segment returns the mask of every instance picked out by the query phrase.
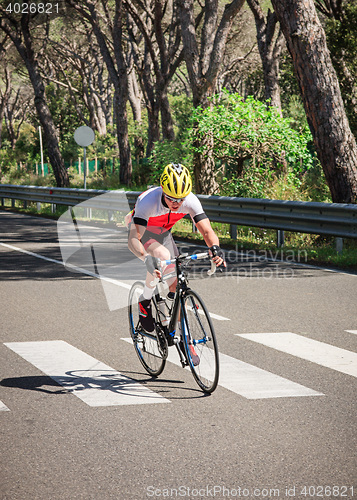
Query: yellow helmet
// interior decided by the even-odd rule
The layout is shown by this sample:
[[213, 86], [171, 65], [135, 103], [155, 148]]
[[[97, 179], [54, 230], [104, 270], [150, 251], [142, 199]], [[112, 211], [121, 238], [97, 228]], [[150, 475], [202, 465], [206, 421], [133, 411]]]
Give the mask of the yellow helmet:
[[160, 183], [164, 193], [169, 196], [180, 199], [185, 197], [191, 192], [192, 188], [192, 181], [191, 176], [187, 168], [180, 164], [176, 164], [172, 163], [166, 166], [160, 178]]

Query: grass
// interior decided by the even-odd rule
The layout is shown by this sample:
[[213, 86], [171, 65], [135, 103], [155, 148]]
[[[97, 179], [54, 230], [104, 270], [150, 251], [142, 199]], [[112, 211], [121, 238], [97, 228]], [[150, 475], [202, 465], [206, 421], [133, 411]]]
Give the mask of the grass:
[[[30, 172], [16, 170], [12, 169], [7, 173], [0, 175], [0, 184], [8, 184], [52, 187], [57, 185], [53, 173], [43, 177]], [[86, 179], [86, 189], [107, 190], [115, 190], [122, 189], [126, 191], [143, 191], [147, 189], [147, 185], [131, 187], [120, 185], [118, 172], [110, 173], [103, 173], [103, 171], [89, 174]], [[70, 182], [70, 187], [76, 189], [80, 189], [84, 188], [84, 182], [83, 175], [79, 175], [72, 167], [68, 169]]]
[[[338, 253], [336, 249], [336, 241], [334, 237], [324, 237], [316, 235], [301, 233], [285, 232], [285, 238], [283, 247], [277, 247], [277, 230], [246, 227], [238, 226], [237, 239], [231, 239], [228, 224], [213, 223], [212, 226], [219, 238], [221, 246], [227, 250], [248, 251], [258, 257], [264, 256], [275, 259], [291, 261], [353, 271], [357, 271], [357, 240], [344, 239], [342, 253]], [[28, 208], [24, 209], [21, 201], [17, 201], [14, 208], [7, 207], [7, 209], [29, 214], [57, 219], [68, 209], [64, 206], [57, 206], [56, 212], [52, 214], [52, 206], [48, 204], [41, 204], [41, 210], [38, 212], [36, 203], [28, 203]], [[182, 219], [173, 228], [173, 236], [188, 241], [204, 243], [203, 238], [199, 232], [192, 233], [192, 223], [188, 220]], [[114, 214], [113, 220], [109, 223], [105, 211], [93, 210], [93, 217], [92, 222], [96, 221], [102, 224], [112, 224], [118, 222], [122, 222], [120, 217]]]

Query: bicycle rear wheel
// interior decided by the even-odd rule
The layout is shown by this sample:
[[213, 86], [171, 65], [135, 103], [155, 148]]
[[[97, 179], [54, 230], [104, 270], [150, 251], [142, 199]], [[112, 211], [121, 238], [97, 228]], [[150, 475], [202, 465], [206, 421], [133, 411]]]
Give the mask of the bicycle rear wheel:
[[129, 306], [128, 310], [129, 318], [130, 332], [136, 352], [142, 365], [149, 374], [156, 377], [161, 374], [165, 366], [166, 359], [163, 359], [162, 352], [159, 348], [156, 333], [149, 334], [142, 329], [139, 319], [139, 296], [143, 293], [144, 285], [142, 282], [135, 282], [132, 287], [129, 294]]
[[202, 300], [196, 292], [189, 290], [185, 295], [183, 299], [183, 314], [181, 314], [181, 328], [187, 359], [194, 378], [202, 390], [207, 393], [212, 393], [217, 387], [219, 375], [219, 356], [218, 347], [214, 330], [209, 314]]

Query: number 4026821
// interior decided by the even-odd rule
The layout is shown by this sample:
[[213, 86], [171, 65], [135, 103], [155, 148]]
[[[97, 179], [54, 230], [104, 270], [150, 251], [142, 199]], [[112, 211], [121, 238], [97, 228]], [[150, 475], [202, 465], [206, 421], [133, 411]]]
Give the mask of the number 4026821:
[[21, 14], [28, 14], [26, 13], [35, 14], [59, 14], [59, 4], [57, 3], [51, 4], [53, 3], [28, 3], [30, 2], [22, 3], [17, 3], [9, 3], [7, 7], [6, 6], [6, 11], [10, 13]]

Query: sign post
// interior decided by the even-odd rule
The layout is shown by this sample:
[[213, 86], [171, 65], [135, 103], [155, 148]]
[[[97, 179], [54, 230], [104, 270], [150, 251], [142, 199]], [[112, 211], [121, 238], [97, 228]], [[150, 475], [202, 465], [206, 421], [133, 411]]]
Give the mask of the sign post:
[[43, 152], [42, 135], [41, 126], [39, 126], [39, 132], [40, 144], [41, 162], [41, 169], [42, 177], [44, 177], [44, 163]]
[[87, 170], [86, 163], [86, 147], [92, 144], [95, 138], [94, 131], [90, 127], [86, 126], [81, 126], [75, 130], [74, 135], [75, 140], [78, 145], [83, 147], [84, 154], [83, 155], [84, 169], [83, 167], [84, 173], [84, 189], [86, 189], [86, 174]]

